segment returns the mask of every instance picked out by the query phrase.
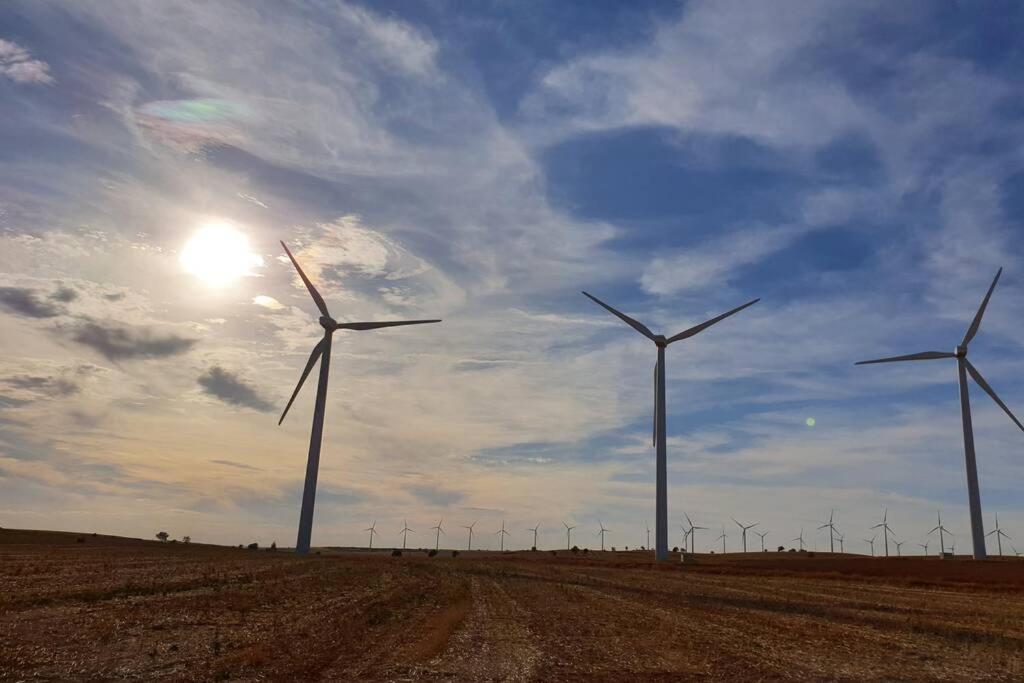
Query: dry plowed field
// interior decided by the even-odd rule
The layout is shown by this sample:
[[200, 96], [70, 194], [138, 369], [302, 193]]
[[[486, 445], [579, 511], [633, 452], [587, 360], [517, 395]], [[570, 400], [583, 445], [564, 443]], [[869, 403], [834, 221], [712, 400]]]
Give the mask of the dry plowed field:
[[1010, 559], [986, 561], [781, 554], [702, 556], [695, 565], [655, 564], [642, 553], [464, 553], [453, 559], [447, 551], [432, 559], [415, 550], [402, 555], [324, 550], [321, 555], [302, 559], [285, 553], [151, 542], [86, 535], [0, 530], [0, 679], [353, 680], [545, 681], [550, 680], [850, 680], [873, 679], [967, 680], [1024, 680], [1024, 561]]

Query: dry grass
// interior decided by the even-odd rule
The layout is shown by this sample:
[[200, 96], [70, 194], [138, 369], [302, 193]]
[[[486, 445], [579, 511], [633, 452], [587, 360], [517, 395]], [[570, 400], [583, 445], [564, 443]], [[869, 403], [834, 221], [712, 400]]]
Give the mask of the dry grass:
[[910, 558], [884, 560], [817, 553], [815, 557], [769, 554], [706, 556], [697, 565], [655, 564], [641, 553], [463, 553], [455, 559], [447, 555], [325, 552], [321, 557], [79, 535], [0, 530], [0, 678], [232, 680], [494, 680], [809, 679], [1024, 680], [1024, 562], [1013, 560], [982, 562]]

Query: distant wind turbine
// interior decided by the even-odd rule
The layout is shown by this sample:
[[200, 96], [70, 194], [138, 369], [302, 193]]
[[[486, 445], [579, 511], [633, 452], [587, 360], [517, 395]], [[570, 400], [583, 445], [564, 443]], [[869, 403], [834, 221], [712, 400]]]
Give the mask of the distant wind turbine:
[[499, 535], [500, 543], [500, 551], [503, 552], [504, 550], [504, 537], [510, 534], [505, 528], [505, 523], [502, 519], [502, 525], [500, 530], [495, 534]]
[[874, 543], [876, 539], [877, 535], [877, 534], [870, 539], [864, 539], [864, 541], [870, 545], [871, 549], [871, 556], [873, 557], [875, 556], [874, 549]]
[[727, 536], [724, 525], [722, 527], [722, 532], [719, 537], [715, 539], [716, 541], [721, 540], [722, 542], [722, 553], [725, 554], [726, 552], [726, 540]]
[[844, 541], [845, 535], [843, 534], [837, 534], [837, 540], [839, 540], [840, 544], [840, 554], [844, 553]]
[[895, 541], [895, 539], [894, 538], [894, 543], [896, 547], [898, 557], [901, 557], [901, 548], [905, 541]]
[[467, 526], [463, 524], [463, 528], [466, 528], [468, 531], [468, 541], [467, 550], [471, 550], [472, 539], [474, 527], [477, 522], [476, 519], [472, 524]]
[[435, 546], [436, 551], [439, 547], [439, 536], [445, 532], [443, 528], [443, 518], [441, 518], [438, 524], [430, 528], [436, 531]]
[[649, 525], [645, 520], [646, 534], [646, 543], [645, 547], [649, 550], [651, 549], [650, 542], [650, 529]]
[[982, 388], [1023, 432], [1024, 426], [1012, 413], [967, 358], [968, 346], [977, 333], [990, 298], [1002, 272], [1000, 267], [963, 339], [953, 352], [942, 352], [932, 351], [868, 361], [860, 361], [857, 365], [890, 362], [955, 358], [957, 363], [968, 494], [974, 559], [986, 559], [985, 540], [977, 470], [967, 375], [971, 376], [978, 386]]
[[408, 527], [407, 523], [407, 519], [403, 521], [403, 529], [399, 532], [403, 534], [403, 547], [402, 545], [403, 550], [406, 549], [407, 534], [414, 531]]
[[646, 326], [584, 291], [584, 295], [620, 319], [655, 344], [657, 348], [657, 361], [654, 372], [654, 402], [653, 439], [656, 451], [656, 559], [660, 561], [668, 560], [667, 467], [665, 364], [665, 350], [670, 344], [693, 336], [707, 328], [759, 301], [755, 299], [716, 317], [667, 338], [663, 335], [656, 335]]
[[945, 551], [945, 547], [944, 534], [948, 533], [952, 536], [951, 532], [942, 525], [941, 518], [941, 511], [937, 511], [938, 525], [928, 532], [928, 536], [937, 531], [939, 532], [940, 548], [940, 557]]
[[540, 523], [531, 529], [525, 529], [533, 532], [533, 548], [536, 549], [537, 547], [537, 536]]
[[601, 539], [601, 550], [604, 551], [605, 549], [604, 541], [605, 539], [605, 535], [609, 530], [603, 527], [603, 523], [599, 519], [599, 523], [600, 529], [596, 535], [599, 535]]
[[695, 534], [695, 530], [707, 530], [707, 527], [698, 526], [694, 525], [688, 516], [684, 511], [684, 516], [689, 524], [690, 544], [690, 548], [691, 552], [696, 553]]
[[761, 543], [761, 551], [764, 552], [765, 548], [764, 539], [769, 532], [767, 530], [762, 532], [756, 530], [753, 532], [760, 537]]
[[373, 536], [378, 533], [375, 529], [376, 520], [374, 520], [372, 525], [368, 528], [363, 530], [369, 532], [370, 536], [369, 541], [369, 549], [371, 549], [372, 551]]
[[881, 528], [883, 533], [885, 558], [889, 556], [888, 541], [889, 536], [891, 535], [895, 538], [895, 534], [887, 523], [887, 508], [884, 509], [882, 522], [871, 527], [873, 529]]
[[1005, 536], [1008, 540], [1012, 539], [1006, 533], [1001, 530], [999, 526], [998, 517], [996, 512], [995, 519], [995, 528], [986, 535], [986, 537], [990, 535], [995, 534], [997, 539], [998, 551], [999, 556], [1002, 556], [1003, 554], [1001, 546], [1001, 538]]
[[804, 548], [803, 529], [801, 528], [799, 536], [791, 540], [791, 542], [796, 541], [799, 543], [799, 550], [803, 550]]
[[833, 522], [834, 516], [834, 508], [830, 512], [829, 521], [826, 523], [819, 526], [817, 530], [828, 528], [830, 531], [830, 552], [834, 553], [834, 545], [836, 530]]
[[565, 526], [567, 533], [567, 550], [571, 550], [571, 531], [577, 527], [568, 525], [567, 523], [563, 521], [563, 525]]
[[759, 524], [759, 522], [749, 525], [744, 525], [742, 524], [734, 518], [731, 519], [741, 528], [742, 532], [742, 540], [743, 552], [747, 553], [746, 534], [748, 529], [750, 529]]
[[928, 557], [928, 552], [929, 542], [926, 540], [927, 541], [923, 544], [916, 544], [923, 549], [924, 556]]
[[321, 314], [319, 322], [324, 331], [323, 337], [314, 348], [295, 388], [279, 420], [279, 426], [283, 421], [303, 384], [315, 364], [320, 361], [319, 377], [315, 404], [296, 548], [296, 554], [307, 554], [310, 548], [315, 498], [322, 439], [332, 340], [333, 334], [338, 330], [362, 331], [390, 327], [442, 322], [438, 320], [423, 320], [339, 323], [331, 317], [325, 302], [285, 244], [280, 242], [310, 294]]

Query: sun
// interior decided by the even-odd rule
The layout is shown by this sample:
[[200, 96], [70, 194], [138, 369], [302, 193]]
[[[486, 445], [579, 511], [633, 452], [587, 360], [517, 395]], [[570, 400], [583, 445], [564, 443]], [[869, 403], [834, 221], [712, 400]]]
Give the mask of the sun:
[[224, 286], [243, 276], [252, 274], [252, 268], [263, 265], [262, 256], [251, 252], [247, 236], [227, 223], [212, 223], [204, 226], [187, 242], [180, 255], [180, 261], [185, 271], [199, 278], [209, 285], [217, 287]]

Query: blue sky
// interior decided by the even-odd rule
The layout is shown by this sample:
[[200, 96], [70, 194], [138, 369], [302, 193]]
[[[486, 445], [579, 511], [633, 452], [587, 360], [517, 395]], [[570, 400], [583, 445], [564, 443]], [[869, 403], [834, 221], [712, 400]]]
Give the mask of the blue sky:
[[[939, 508], [966, 548], [966, 501], [954, 365], [946, 362], [854, 368], [854, 360], [955, 346], [998, 267], [1005, 268], [971, 357], [1011, 408], [1024, 413], [1020, 336], [1024, 261], [1019, 244], [1024, 214], [1024, 58], [1018, 45], [1024, 13], [1016, 3], [801, 3], [665, 2], [639, 3], [49, 2], [16, 0], [0, 6], [0, 516], [3, 526], [96, 530], [147, 536], [161, 528], [199, 540], [290, 544], [294, 538], [313, 391], [307, 388], [280, 429], [275, 421], [318, 334], [314, 310], [276, 243], [286, 239], [313, 275], [339, 320], [444, 317], [442, 326], [336, 337], [314, 544], [357, 544], [369, 523], [427, 529], [437, 519], [519, 529], [541, 522], [542, 544], [556, 545], [561, 519], [579, 523], [582, 544], [603, 519], [614, 545], [635, 545], [653, 512], [653, 454], [650, 443], [652, 345], [578, 294], [584, 288], [669, 335], [757, 296], [760, 304], [670, 349], [668, 356], [670, 516], [712, 525], [758, 519], [778, 544], [836, 510], [848, 538], [862, 538], [886, 505], [899, 536], [917, 544]], [[977, 389], [973, 401], [986, 525], [996, 511], [1011, 535], [1024, 525], [1024, 435]], [[208, 224], [230, 225], [249, 240], [240, 277], [215, 285], [182, 267], [185, 246]]]

